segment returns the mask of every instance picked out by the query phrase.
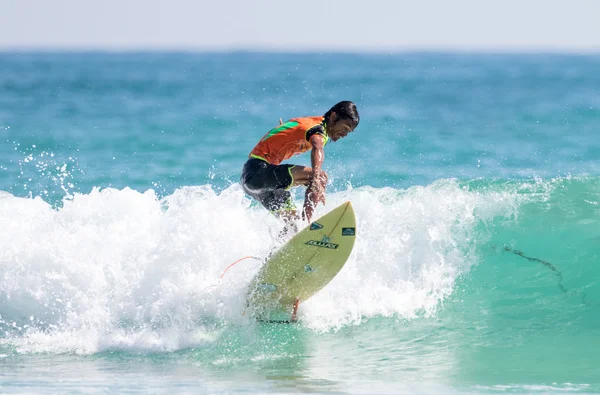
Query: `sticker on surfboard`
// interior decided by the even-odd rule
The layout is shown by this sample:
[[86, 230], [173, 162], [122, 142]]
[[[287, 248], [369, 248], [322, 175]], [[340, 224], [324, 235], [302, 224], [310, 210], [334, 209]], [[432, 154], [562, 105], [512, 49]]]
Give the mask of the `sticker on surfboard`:
[[316, 222], [312, 222], [310, 226], [310, 230], [318, 230], [323, 228], [323, 225], [320, 224]]
[[307, 245], [331, 249], [337, 249], [339, 245], [338, 244], [330, 243], [331, 238], [325, 235], [324, 235], [320, 241], [314, 240], [310, 240], [305, 243]]
[[304, 272], [307, 273], [311, 273], [316, 272], [316, 269], [312, 268], [309, 264], [306, 264], [304, 267]]
[[342, 228], [342, 236], [355, 236], [355, 228], [353, 227], [344, 227], [346, 228]]
[[258, 287], [259, 290], [265, 292], [273, 292], [277, 290], [277, 286], [273, 284], [269, 283], [260, 283]]

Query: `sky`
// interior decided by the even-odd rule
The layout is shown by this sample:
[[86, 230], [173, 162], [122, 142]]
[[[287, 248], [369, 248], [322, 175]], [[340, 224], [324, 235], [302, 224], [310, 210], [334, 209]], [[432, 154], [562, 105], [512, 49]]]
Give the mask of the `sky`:
[[144, 0], [0, 0], [0, 50], [100, 50], [119, 51], [142, 50], [222, 51], [241, 50], [282, 51], [350, 51], [365, 52], [434, 51], [600, 52], [600, 0], [515, 0], [489, 1], [459, 0], [449, 1], [416, 0], [410, 1], [396, 0], [302, 0], [296, 1], [276, 0]]

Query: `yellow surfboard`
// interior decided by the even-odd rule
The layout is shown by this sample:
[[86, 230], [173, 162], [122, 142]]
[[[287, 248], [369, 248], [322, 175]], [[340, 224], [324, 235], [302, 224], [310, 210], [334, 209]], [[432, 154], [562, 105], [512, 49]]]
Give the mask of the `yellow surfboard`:
[[295, 235], [269, 258], [251, 282], [247, 296], [247, 305], [249, 313], [260, 320], [275, 321], [295, 321], [296, 311], [299, 303], [307, 300], [329, 283], [343, 267], [352, 252], [356, 235], [356, 224], [354, 210], [349, 200], [313, 222]]

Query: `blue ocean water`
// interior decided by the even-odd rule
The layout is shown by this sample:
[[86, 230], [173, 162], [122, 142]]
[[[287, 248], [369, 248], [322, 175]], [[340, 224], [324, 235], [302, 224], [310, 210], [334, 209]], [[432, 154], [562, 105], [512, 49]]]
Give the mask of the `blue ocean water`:
[[[600, 86], [600, 55], [407, 54], [121, 53], [0, 53], [0, 378], [2, 392], [143, 392], [490, 393], [600, 393]], [[358, 231], [356, 247], [346, 266], [325, 289], [301, 305], [298, 325], [259, 324], [243, 315], [245, 289], [261, 263], [244, 260], [219, 279], [226, 266], [245, 255], [263, 256], [276, 246], [281, 223], [245, 195], [238, 184], [241, 168], [254, 144], [282, 118], [322, 114], [341, 99], [355, 101], [362, 121], [350, 136], [326, 147], [325, 168], [330, 177], [326, 206], [318, 206], [317, 216], [350, 199], [357, 213]], [[311, 157], [306, 153], [290, 162], [308, 165]], [[304, 194], [299, 189], [294, 195], [299, 205]]]

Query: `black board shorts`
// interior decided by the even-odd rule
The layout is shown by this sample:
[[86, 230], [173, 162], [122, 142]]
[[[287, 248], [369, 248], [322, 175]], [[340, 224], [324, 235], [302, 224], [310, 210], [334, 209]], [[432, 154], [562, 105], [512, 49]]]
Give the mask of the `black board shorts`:
[[244, 191], [262, 204], [268, 210], [272, 212], [278, 212], [284, 210], [296, 210], [292, 202], [290, 190], [293, 184], [293, 177], [290, 170], [296, 165], [283, 164], [281, 165], [274, 165], [260, 159], [250, 158], [244, 165], [241, 177], [240, 182]]

